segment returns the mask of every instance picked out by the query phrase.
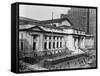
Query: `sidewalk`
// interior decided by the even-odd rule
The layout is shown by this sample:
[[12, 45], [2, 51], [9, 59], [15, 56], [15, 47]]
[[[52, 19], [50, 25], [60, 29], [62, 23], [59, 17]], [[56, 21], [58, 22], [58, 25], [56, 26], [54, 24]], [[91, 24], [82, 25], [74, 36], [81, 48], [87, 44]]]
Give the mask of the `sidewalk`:
[[42, 67], [37, 64], [32, 65], [28, 66], [31, 70], [49, 70], [47, 69]]

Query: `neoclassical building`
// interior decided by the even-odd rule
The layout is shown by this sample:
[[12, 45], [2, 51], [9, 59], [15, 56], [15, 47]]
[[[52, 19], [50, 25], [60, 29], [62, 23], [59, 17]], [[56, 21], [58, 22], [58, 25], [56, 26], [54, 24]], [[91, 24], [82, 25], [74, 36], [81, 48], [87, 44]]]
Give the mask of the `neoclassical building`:
[[24, 52], [32, 54], [32, 53], [36, 53], [38, 55], [44, 55], [44, 53], [48, 54], [52, 54], [52, 55], [54, 54], [63, 53], [67, 52], [66, 53], [74, 54], [78, 54], [86, 52], [89, 48], [93, 48], [94, 46], [94, 39], [93, 35], [89, 34], [88, 34], [85, 32], [81, 30], [75, 26], [73, 26], [73, 23], [67, 18], [60, 18], [51, 20], [39, 21], [35, 20], [22, 17], [20, 17], [19, 22], [19, 49], [20, 51], [24, 51]]

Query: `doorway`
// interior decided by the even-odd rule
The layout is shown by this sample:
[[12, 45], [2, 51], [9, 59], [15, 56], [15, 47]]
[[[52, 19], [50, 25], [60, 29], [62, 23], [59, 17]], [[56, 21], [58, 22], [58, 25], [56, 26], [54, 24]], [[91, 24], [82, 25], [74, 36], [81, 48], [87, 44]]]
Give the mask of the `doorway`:
[[33, 50], [37, 49], [36, 48], [36, 42], [33, 42]]

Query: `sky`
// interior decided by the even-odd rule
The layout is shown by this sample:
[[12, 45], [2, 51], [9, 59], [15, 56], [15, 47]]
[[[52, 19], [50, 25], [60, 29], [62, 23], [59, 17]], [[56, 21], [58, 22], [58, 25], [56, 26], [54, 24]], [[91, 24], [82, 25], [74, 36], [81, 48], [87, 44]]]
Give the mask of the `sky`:
[[25, 17], [37, 20], [47, 20], [52, 19], [52, 11], [53, 13], [53, 19], [58, 18], [60, 18], [60, 14], [67, 14], [70, 9], [69, 7], [62, 7], [48, 6], [43, 6], [29, 5], [20, 5], [19, 8], [19, 16], [24, 17]]

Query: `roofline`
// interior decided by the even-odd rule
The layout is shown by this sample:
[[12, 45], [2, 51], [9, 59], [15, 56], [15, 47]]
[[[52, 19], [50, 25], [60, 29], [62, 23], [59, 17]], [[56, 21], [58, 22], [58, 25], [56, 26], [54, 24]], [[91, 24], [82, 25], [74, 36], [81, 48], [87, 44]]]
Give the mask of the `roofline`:
[[[72, 27], [73, 25], [73, 24], [67, 17], [65, 18], [58, 18], [51, 20], [53, 19], [47, 20], [40, 21], [40, 23], [44, 24], [55, 23], [57, 23], [53, 21], [56, 20], [60, 21], [67, 20], [70, 24], [71, 22]], [[49, 23], [44, 23], [42, 22], [47, 22], [45, 21], [49, 21]]]

